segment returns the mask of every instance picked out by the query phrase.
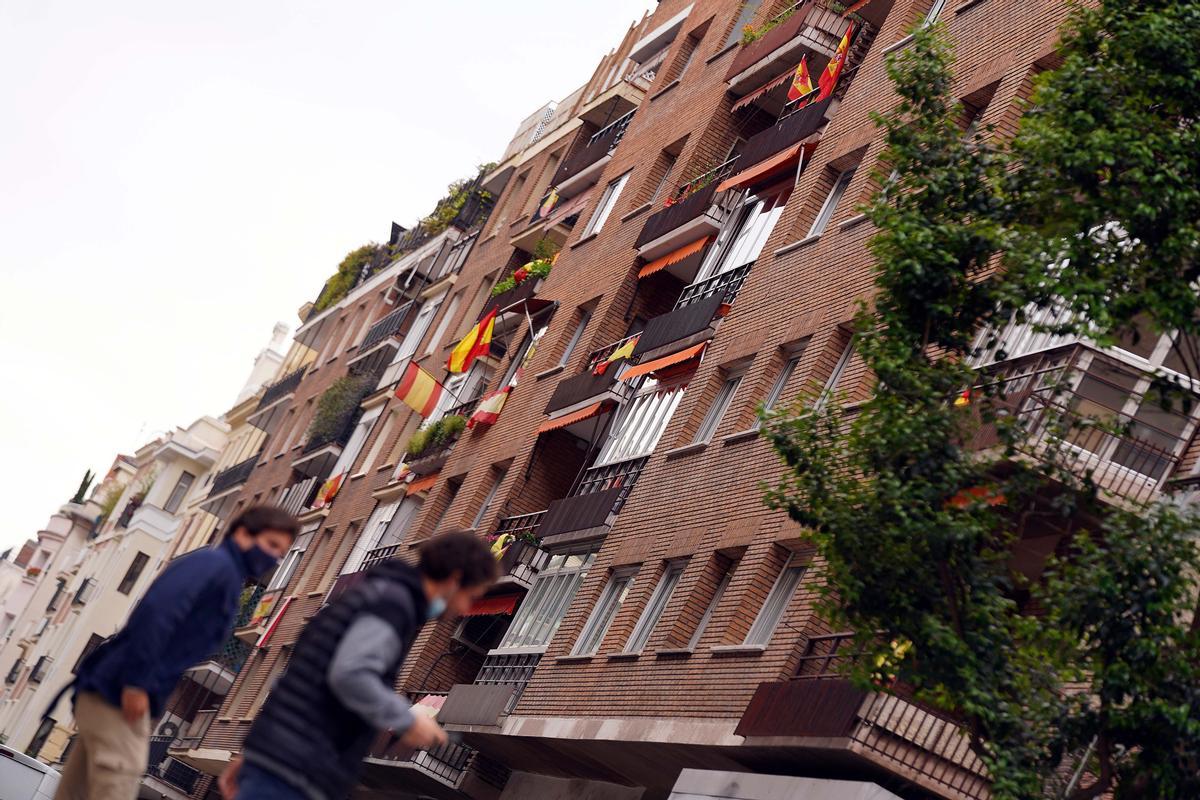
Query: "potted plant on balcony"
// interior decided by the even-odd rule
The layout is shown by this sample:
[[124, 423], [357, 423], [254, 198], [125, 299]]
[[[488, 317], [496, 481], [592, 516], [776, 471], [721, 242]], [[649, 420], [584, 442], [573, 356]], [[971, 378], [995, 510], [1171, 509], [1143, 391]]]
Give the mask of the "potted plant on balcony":
[[431, 474], [441, 468], [448, 456], [450, 448], [466, 427], [466, 419], [459, 415], [448, 415], [427, 426], [417, 430], [410, 439], [406, 447], [407, 454], [412, 460], [408, 462], [409, 471], [419, 476]]

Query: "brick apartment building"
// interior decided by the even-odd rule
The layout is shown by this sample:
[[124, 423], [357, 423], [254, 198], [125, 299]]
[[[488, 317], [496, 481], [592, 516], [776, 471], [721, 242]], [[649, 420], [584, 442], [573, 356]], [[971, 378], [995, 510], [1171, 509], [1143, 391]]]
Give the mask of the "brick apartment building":
[[[356, 287], [321, 311], [306, 309], [288, 360], [245, 421], [265, 434], [261, 449], [227, 474], [213, 500], [223, 518], [255, 502], [276, 502], [301, 514], [304, 532], [237, 633], [254, 651], [220, 706], [197, 710], [172, 755], [212, 776], [233, 757], [307, 618], [380, 558], [410, 557], [414, 546], [440, 529], [463, 528], [515, 539], [501, 558], [504, 578], [468, 617], [425, 626], [398, 686], [464, 738], [436, 752], [402, 753], [381, 741], [364, 770], [363, 797], [617, 798], [800, 796], [820, 784], [828, 797], [851, 797], [866, 782], [887, 788], [882, 796], [984, 798], [987, 776], [951, 718], [902, 698], [862, 694], [836, 675], [842, 636], [813, 614], [812, 554], [797, 527], [762, 503], [762, 487], [783, 469], [757, 430], [756, 407], [790, 403], [808, 386], [864, 397], [870, 380], [854, 355], [847, 323], [871, 289], [870, 226], [857, 209], [874, 191], [882, 140], [869, 115], [892, 105], [884, 57], [904, 47], [912, 27], [939, 20], [957, 45], [956, 88], [968, 120], [1010, 132], [1035, 74], [1051, 64], [1066, 3], [1007, 0], [869, 0], [855, 3], [662, 0], [600, 64], [583, 88], [527, 117], [497, 165], [471, 185], [461, 210], [445, 230], [392, 230], [394, 260], [367, 268]], [[500, 418], [414, 449], [409, 443], [423, 421], [392, 395], [410, 361], [445, 379], [448, 395], [425, 425], [473, 413], [480, 399], [507, 390]], [[1112, 391], [1088, 399], [1136, 413], [1142, 363], [1077, 343], [1024, 340], [1013, 363], [1048, 358], [1089, 376], [1104, 371]], [[1095, 455], [1126, 475], [1120, 491], [1152, 494], [1184, 463], [1190, 420], [1163, 421], [1159, 460], [1131, 468], [1119, 447]], [[852, 25], [848, 59], [832, 97], [788, 102], [790, 79], [802, 57], [818, 76]], [[449, 350], [485, 312], [498, 313], [492, 353], [456, 377], [444, 370]], [[491, 288], [546, 251], [547, 242], [560, 247], [551, 271], [494, 295]], [[193, 797], [216, 796], [206, 775], [189, 787]]]

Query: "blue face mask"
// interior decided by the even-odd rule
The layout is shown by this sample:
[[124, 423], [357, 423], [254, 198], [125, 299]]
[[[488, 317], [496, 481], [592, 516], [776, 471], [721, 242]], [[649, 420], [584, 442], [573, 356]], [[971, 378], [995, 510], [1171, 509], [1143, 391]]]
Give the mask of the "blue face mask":
[[244, 562], [251, 577], [258, 578], [263, 576], [278, 564], [278, 558], [262, 549], [259, 545], [255, 544], [249, 550], [243, 551]]
[[429, 622], [441, 616], [447, 610], [447, 603], [445, 599], [441, 597], [435, 597], [428, 602], [426, 615]]

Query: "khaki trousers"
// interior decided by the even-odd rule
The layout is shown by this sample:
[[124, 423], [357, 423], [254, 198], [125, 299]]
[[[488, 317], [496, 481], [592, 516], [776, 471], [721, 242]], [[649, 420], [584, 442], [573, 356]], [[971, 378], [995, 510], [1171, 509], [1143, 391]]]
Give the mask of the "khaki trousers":
[[74, 714], [78, 733], [62, 775], [54, 800], [133, 800], [137, 797], [140, 781], [147, 768], [150, 728], [148, 716], [131, 726], [117, 709], [96, 693], [83, 693], [77, 697]]

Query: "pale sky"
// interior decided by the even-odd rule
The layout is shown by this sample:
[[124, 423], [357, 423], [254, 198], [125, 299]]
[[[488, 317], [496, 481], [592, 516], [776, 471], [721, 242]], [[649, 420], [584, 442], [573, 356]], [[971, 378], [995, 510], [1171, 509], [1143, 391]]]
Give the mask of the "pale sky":
[[314, 296], [345, 253], [368, 240], [385, 240], [392, 219], [409, 226], [433, 207], [448, 183], [501, 154], [522, 118], [581, 84], [654, 0], [526, 0], [419, 3], [397, 1], [219, 0], [188, 4], [148, 0], [0, 0], [0, 376], [0, 484], [4, 493], [0, 549], [30, 538], [72, 493], [87, 467], [103, 474], [117, 452], [131, 453], [155, 434], [228, 409], [277, 320], [295, 328], [297, 307]]

